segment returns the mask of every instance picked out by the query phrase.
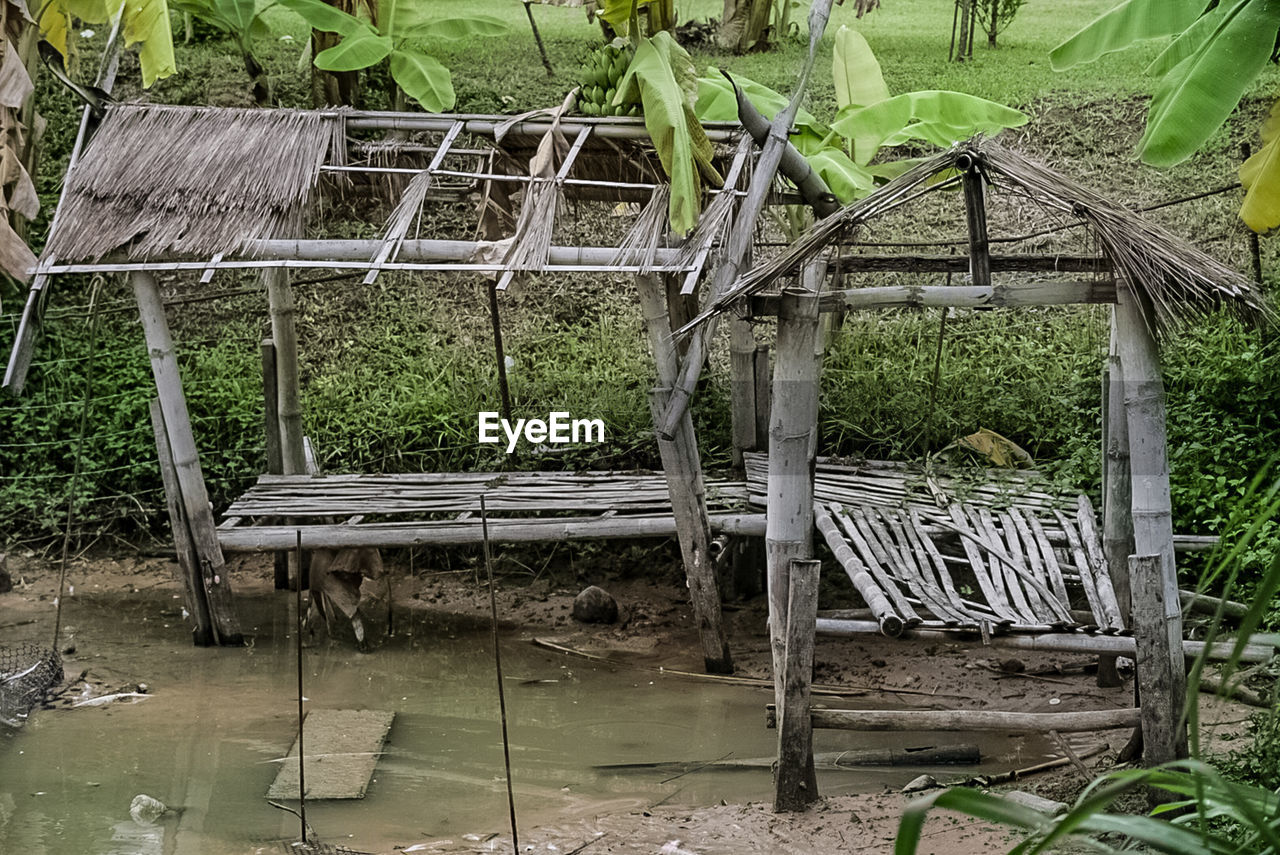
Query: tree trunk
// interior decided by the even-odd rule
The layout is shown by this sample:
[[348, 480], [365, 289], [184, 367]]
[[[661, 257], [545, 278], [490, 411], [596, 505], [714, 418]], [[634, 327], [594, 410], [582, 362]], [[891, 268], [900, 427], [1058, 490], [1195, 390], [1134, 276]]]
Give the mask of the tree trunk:
[[721, 22], [717, 34], [717, 40], [722, 48], [739, 54], [754, 50], [764, 49], [768, 44], [768, 25], [772, 4], [771, 0], [725, 0]]

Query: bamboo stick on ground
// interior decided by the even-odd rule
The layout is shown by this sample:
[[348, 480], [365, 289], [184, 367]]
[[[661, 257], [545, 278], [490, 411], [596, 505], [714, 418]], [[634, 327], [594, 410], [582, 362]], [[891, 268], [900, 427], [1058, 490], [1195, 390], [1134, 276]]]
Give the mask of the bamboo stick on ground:
[[894, 611], [887, 598], [865, 566], [857, 557], [839, 532], [830, 514], [822, 503], [814, 503], [815, 524], [857, 591], [867, 605], [878, 624], [881, 633], [890, 638], [900, 635], [903, 629], [903, 621]]

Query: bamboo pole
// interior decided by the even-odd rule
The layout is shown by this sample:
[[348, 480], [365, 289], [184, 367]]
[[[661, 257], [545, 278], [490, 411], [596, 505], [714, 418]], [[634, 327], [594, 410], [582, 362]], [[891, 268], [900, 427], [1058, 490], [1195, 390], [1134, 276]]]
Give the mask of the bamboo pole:
[[[1175, 757], [1186, 757], [1186, 729], [1180, 723], [1187, 695], [1182, 650], [1182, 623], [1174, 556], [1164, 397], [1157, 345], [1151, 327], [1155, 315], [1151, 305], [1143, 305], [1137, 291], [1126, 283], [1120, 287], [1114, 316], [1123, 383], [1124, 410], [1128, 429], [1130, 458], [1132, 519], [1135, 554], [1160, 556], [1159, 584], [1148, 587], [1131, 584], [1131, 610], [1162, 615], [1163, 622], [1147, 621], [1142, 629], [1134, 629], [1148, 652], [1164, 661], [1146, 663], [1146, 667], [1170, 673], [1167, 689], [1159, 698], [1142, 695], [1142, 705], [1159, 704], [1165, 707], [1157, 721], [1168, 722], [1173, 731], [1158, 736], [1144, 733], [1144, 741], [1152, 737], [1156, 746], [1170, 746]], [[1144, 665], [1140, 658], [1137, 664], [1140, 672]], [[1162, 757], [1165, 749], [1156, 748]]]
[[[772, 415], [769, 436], [769, 464], [765, 539], [770, 632], [776, 698], [781, 698], [783, 688], [781, 680], [785, 664], [785, 620], [789, 591], [790, 561], [812, 557], [813, 505], [813, 481], [818, 395], [818, 364], [814, 356], [818, 330], [817, 290], [789, 289], [784, 291], [778, 323], [776, 364], [774, 370]], [[826, 263], [819, 261], [805, 270], [806, 285], [819, 281]]]
[[734, 319], [730, 326], [730, 375], [732, 442], [732, 464], [735, 471], [742, 472], [744, 452], [757, 450], [756, 419], [756, 389], [755, 366], [756, 342], [750, 323], [741, 319]]
[[991, 285], [991, 264], [985, 207], [984, 186], [984, 179], [975, 162], [969, 156], [962, 156], [957, 162], [957, 167], [964, 170], [963, 182], [969, 246], [969, 265], [972, 284], [981, 287]]
[[888, 637], [898, 637], [904, 629], [903, 621], [894, 611], [885, 594], [880, 589], [864, 564], [855, 554], [837, 528], [830, 514], [821, 503], [815, 503], [814, 510], [816, 527], [843, 568], [879, 626], [880, 632]]
[[1131, 555], [1129, 565], [1135, 592], [1143, 592], [1134, 597], [1132, 611], [1136, 644], [1137, 677], [1142, 714], [1141, 721], [1144, 765], [1151, 767], [1186, 756], [1179, 739], [1181, 707], [1174, 707], [1171, 697], [1180, 679], [1185, 681], [1185, 669], [1180, 660], [1175, 668], [1165, 648], [1163, 603], [1156, 597], [1146, 595], [1147, 591], [1160, 590], [1162, 582], [1162, 555]]
[[[1021, 634], [991, 634], [985, 639], [975, 632], [926, 628], [905, 629], [899, 637], [910, 640], [962, 643], [968, 640], [985, 646], [1047, 652], [1119, 655], [1134, 658], [1137, 653], [1133, 636], [1093, 635], [1077, 632], [1049, 632]], [[873, 620], [846, 620], [819, 618], [817, 622], [817, 634], [835, 637], [854, 637], [880, 632], [878, 623]], [[1230, 642], [1207, 643], [1194, 641], [1182, 641], [1180, 648], [1185, 658], [1192, 659], [1203, 655], [1210, 659], [1225, 660], [1232, 655], [1234, 644]], [[1249, 643], [1241, 652], [1240, 662], [1270, 662], [1274, 651], [1270, 646]]]
[[268, 297], [273, 339], [276, 355], [278, 411], [283, 474], [306, 474], [301, 415], [298, 362], [298, 353], [294, 298], [287, 271], [276, 269], [264, 270], [262, 275]]
[[[1012, 308], [1038, 306], [1083, 304], [1107, 304], [1115, 302], [1116, 287], [1114, 282], [1101, 280], [1065, 281], [1014, 282], [997, 285], [893, 285], [826, 291], [819, 301], [820, 312], [829, 313], [874, 309], [940, 307], [973, 308]], [[766, 295], [751, 297], [751, 314], [757, 316], [776, 314], [779, 297]]]
[[[368, 523], [356, 525], [336, 524], [302, 525], [306, 550], [352, 547], [400, 548], [433, 544], [477, 544], [481, 542], [479, 525], [468, 522], [441, 522], [437, 523]], [[674, 537], [680, 533], [673, 515], [637, 517], [622, 516], [551, 520], [491, 520], [489, 526], [490, 538], [496, 542], [548, 542], [592, 539]], [[270, 552], [289, 547], [298, 525], [264, 525], [218, 529], [217, 534], [222, 548], [232, 552]], [[710, 533], [757, 537], [765, 534], [765, 514], [708, 514]]]
[[150, 358], [183, 508], [200, 569], [200, 583], [208, 606], [215, 642], [224, 645], [239, 645], [243, 642], [233, 601], [229, 576], [226, 571], [193, 436], [180, 376], [158, 284], [152, 275], [136, 272], [131, 278]]
[[[1140, 711], [1135, 708], [1094, 711], [1051, 713], [1033, 713], [984, 710], [858, 710], [817, 708], [811, 711], [813, 727], [818, 728], [863, 731], [918, 731], [947, 732], [996, 731], [1010, 733], [1085, 732], [1132, 727], [1139, 723]], [[767, 727], [776, 727], [776, 712], [770, 704], [766, 711]]]
[[[728, 244], [712, 278], [712, 285], [705, 304], [710, 305], [729, 290], [747, 264], [756, 223], [766, 203], [788, 143], [788, 135], [802, 100], [816, 56], [817, 48], [830, 17], [832, 0], [814, 0], [809, 11], [809, 48], [794, 91], [787, 105], [776, 114], [771, 124], [768, 139], [753, 170], [746, 197], [742, 201], [730, 230]], [[672, 386], [671, 401], [665, 414], [656, 426], [659, 436], [669, 436], [689, 406], [718, 322], [714, 317], [696, 329], [690, 340], [678, 379]]]
[[[657, 436], [671, 504], [704, 654], [704, 666], [709, 673], [733, 673], [732, 661], [722, 620], [720, 592], [709, 550], [710, 526], [706, 505], [705, 486], [691, 416], [686, 411], [672, 437]], [[654, 358], [659, 387], [654, 390], [651, 402], [655, 424], [666, 407], [670, 389], [678, 370], [678, 361], [672, 337], [665, 291], [653, 276], [637, 276], [637, 288]]]
[[187, 610], [194, 624], [192, 634], [193, 643], [198, 646], [209, 646], [215, 642], [208, 605], [200, 582], [199, 561], [195, 553], [186, 518], [161, 407], [158, 398], [150, 401], [150, 413], [166, 502], [178, 564], [178, 581], [182, 589]]
[[[1103, 521], [1102, 546], [1121, 616], [1130, 624], [1131, 601], [1128, 557], [1134, 552], [1131, 498], [1128, 425], [1124, 401], [1124, 388], [1114, 308], [1111, 313], [1109, 353], [1103, 375]], [[1119, 676], [1112, 658], [1103, 658], [1099, 663], [1098, 684], [1104, 686], [1119, 685]]]
[[775, 785], [775, 811], [801, 810], [819, 798], [813, 753], [810, 695], [813, 668], [818, 590], [821, 562], [816, 560], [793, 560], [790, 567], [784, 666], [781, 682], [783, 689], [779, 704], [781, 724], [778, 728], [778, 761]]
[[[268, 473], [283, 475], [283, 466], [280, 426], [278, 412], [277, 362], [274, 343], [268, 338], [261, 342], [264, 403], [264, 420], [266, 463]], [[287, 590], [289, 586], [289, 570], [290, 552], [278, 550], [273, 557], [273, 582], [275, 590]]]

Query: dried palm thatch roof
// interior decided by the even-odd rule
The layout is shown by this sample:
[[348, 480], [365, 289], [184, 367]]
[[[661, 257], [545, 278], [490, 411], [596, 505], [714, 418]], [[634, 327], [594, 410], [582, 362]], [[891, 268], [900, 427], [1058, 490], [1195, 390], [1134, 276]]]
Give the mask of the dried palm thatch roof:
[[784, 275], [792, 274], [835, 242], [849, 239], [863, 224], [921, 194], [938, 174], [967, 167], [978, 168], [996, 188], [1027, 195], [1050, 211], [1083, 220], [1117, 277], [1132, 283], [1148, 300], [1156, 316], [1148, 320], [1157, 331], [1177, 322], [1192, 320], [1220, 306], [1250, 320], [1271, 314], [1256, 284], [1158, 225], [1045, 166], [987, 139], [975, 138], [920, 163], [871, 194], [816, 224], [781, 254], [752, 269], [684, 328], [689, 330], [744, 297], [761, 292]]
[[256, 239], [294, 236], [302, 211], [342, 125], [315, 112], [146, 105], [113, 105], [83, 155], [68, 174], [66, 192], [56, 227], [48, 242], [44, 256], [66, 261], [99, 260], [108, 253], [123, 251], [133, 260], [153, 259], [164, 255], [234, 253]]

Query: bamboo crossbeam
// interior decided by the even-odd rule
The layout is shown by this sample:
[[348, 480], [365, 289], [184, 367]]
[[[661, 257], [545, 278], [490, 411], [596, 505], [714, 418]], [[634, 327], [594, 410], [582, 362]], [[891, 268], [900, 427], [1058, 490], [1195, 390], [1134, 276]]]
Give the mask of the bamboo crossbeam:
[[[1115, 302], [1115, 280], [1082, 281], [1050, 281], [980, 286], [946, 285], [903, 285], [870, 287], [825, 292], [820, 299], [819, 311], [832, 312], [910, 307], [1003, 308], [1080, 304], [1107, 304]], [[765, 295], [751, 298], [751, 314], [760, 316], [777, 314], [778, 296]]]
[[[455, 121], [462, 121], [464, 132], [472, 135], [493, 137], [497, 128], [505, 123], [481, 114], [434, 114], [367, 111], [321, 114], [344, 119], [347, 129], [432, 132], [446, 132]], [[613, 117], [597, 119], [573, 116], [566, 116], [559, 120], [558, 129], [566, 135], [575, 134], [583, 127], [591, 127], [596, 138], [649, 141], [649, 135], [642, 118]], [[541, 137], [553, 128], [553, 123], [546, 120], [531, 120], [510, 125], [505, 136]], [[703, 128], [711, 142], [732, 142], [742, 131], [736, 122], [703, 123]]]
[[[846, 255], [831, 259], [831, 264], [838, 273], [861, 272], [914, 272], [969, 273], [969, 259], [961, 255], [896, 255]], [[991, 273], [1012, 272], [1105, 273], [1112, 269], [1110, 261], [1102, 256], [1079, 255], [1019, 254], [990, 256], [990, 269]]]
[[[1135, 708], [1093, 711], [1050, 713], [1034, 713], [985, 710], [856, 710], [813, 708], [811, 714], [813, 727], [818, 728], [863, 731], [996, 731], [1010, 733], [1082, 732], [1135, 727], [1139, 722], [1140, 710]], [[776, 712], [770, 704], [766, 712], [766, 725], [771, 728], [776, 726]]]
[[[990, 646], [1042, 652], [1062, 652], [1092, 654], [1112, 654], [1133, 658], [1137, 652], [1133, 636], [1109, 635], [1091, 635], [1074, 631], [1060, 631], [1035, 634], [991, 634], [985, 642]], [[817, 624], [817, 634], [838, 637], [856, 637], [864, 634], [880, 632], [876, 621], [839, 620], [819, 617]], [[904, 640], [942, 641], [954, 643], [969, 638], [980, 644], [984, 642], [972, 629], [967, 631], [927, 628], [906, 629], [901, 636]], [[1208, 659], [1225, 660], [1231, 657], [1234, 646], [1232, 642], [1216, 642], [1211, 644], [1195, 641], [1182, 641], [1183, 653], [1188, 659], [1207, 654]], [[1271, 647], [1255, 644], [1245, 646], [1240, 658], [1242, 662], [1269, 662], [1274, 652]]]
[[[434, 525], [429, 523], [338, 525], [264, 526], [218, 530], [218, 539], [222, 549], [231, 552], [267, 552], [294, 547], [300, 531], [304, 549], [359, 547], [397, 548], [431, 544], [466, 544], [482, 542], [482, 528], [477, 522], [463, 523], [445, 521]], [[491, 519], [488, 524], [489, 539], [501, 542], [543, 542], [586, 539], [673, 537], [677, 532], [674, 516], [614, 517], [585, 520], [577, 519], [524, 521]], [[738, 536], [763, 536], [765, 528], [764, 514], [709, 514], [710, 531]]]

